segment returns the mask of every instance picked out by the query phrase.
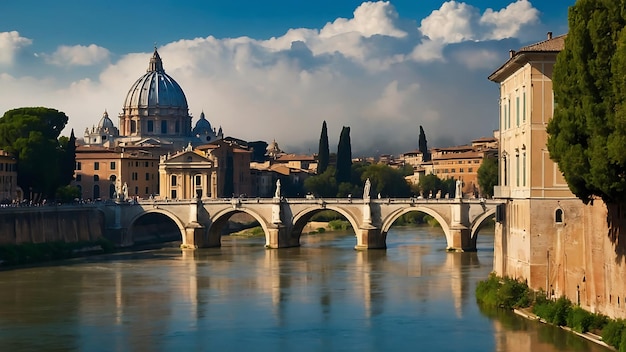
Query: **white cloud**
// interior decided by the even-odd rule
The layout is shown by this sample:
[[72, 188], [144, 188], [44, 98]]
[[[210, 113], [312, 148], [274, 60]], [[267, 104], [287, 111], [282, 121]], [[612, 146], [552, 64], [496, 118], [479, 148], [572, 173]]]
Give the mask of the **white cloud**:
[[481, 18], [479, 23], [493, 26], [493, 31], [486, 34], [489, 39], [501, 39], [514, 37], [518, 35], [522, 26], [537, 23], [539, 18], [539, 11], [533, 7], [529, 1], [525, 0], [519, 0], [510, 4], [505, 8], [499, 11], [495, 11], [491, 9], [487, 9]]
[[9, 32], [0, 32], [0, 64], [9, 65], [13, 64], [15, 57], [20, 50], [32, 44], [32, 40], [24, 37], [20, 36], [19, 32], [15, 31]]
[[479, 18], [477, 9], [464, 3], [459, 3], [455, 1], [449, 1], [442, 4], [439, 10], [435, 10], [427, 17], [421, 21], [420, 31], [432, 41], [439, 41], [443, 43], [458, 43], [464, 41], [475, 39], [475, 30], [473, 27]]
[[[276, 139], [283, 149], [290, 152], [316, 152], [322, 121], [328, 122], [331, 150], [335, 148], [342, 126], [350, 126], [354, 156], [375, 152], [398, 153], [416, 149], [419, 125], [423, 125], [431, 146], [440, 146], [444, 143], [466, 143], [471, 139], [490, 134], [497, 125], [497, 106], [490, 104], [497, 99], [497, 86], [485, 78], [506, 56], [510, 43], [474, 47], [476, 40], [484, 40], [511, 30], [498, 20], [510, 15], [512, 6], [497, 12], [485, 12], [487, 20], [481, 24], [479, 11], [466, 4], [450, 1], [421, 22], [420, 31], [405, 24], [389, 2], [365, 2], [355, 10], [353, 18], [333, 20], [320, 29], [295, 28], [278, 37], [260, 41], [246, 37], [219, 39], [211, 36], [172, 42], [158, 48], [165, 69], [184, 89], [195, 124], [202, 110], [214, 127], [223, 127], [225, 134], [251, 141]], [[36, 59], [31, 64], [43, 65], [34, 70], [0, 72], [0, 113], [21, 106], [50, 106], [66, 112], [70, 118], [66, 134], [72, 127], [80, 138], [85, 128], [97, 124], [105, 108], [117, 126], [116, 114], [121, 112], [124, 99], [133, 82], [145, 73], [152, 52], [126, 54], [110, 64], [110, 51], [94, 44], [87, 47], [75, 46], [60, 47], [55, 53], [44, 57], [67, 68], [51, 70]], [[531, 18], [518, 21], [522, 27]], [[22, 46], [30, 44], [28, 40], [20, 42]], [[8, 37], [7, 33], [0, 33], [0, 38]], [[444, 24], [444, 20], [458, 23]]]
[[376, 35], [381, 35], [393, 37], [403, 37], [408, 34], [396, 27], [395, 21], [398, 19], [398, 14], [393, 6], [388, 2], [363, 2], [354, 12], [354, 19], [337, 18], [333, 23], [329, 23], [324, 26], [320, 32], [320, 38], [328, 38], [339, 35], [354, 32], [358, 33], [364, 37], [370, 37]]
[[60, 46], [53, 54], [46, 57], [46, 62], [59, 66], [88, 66], [109, 61], [110, 52], [106, 48], [100, 47], [94, 44], [87, 46], [78, 45], [72, 46]]

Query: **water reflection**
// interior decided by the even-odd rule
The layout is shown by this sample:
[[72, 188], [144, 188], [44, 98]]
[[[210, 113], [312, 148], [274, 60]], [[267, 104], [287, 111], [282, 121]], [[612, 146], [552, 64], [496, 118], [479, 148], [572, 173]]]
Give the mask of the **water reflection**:
[[[470, 351], [567, 351], [578, 347], [566, 341], [574, 339], [588, 350], [602, 350], [559, 330], [544, 332], [545, 328], [510, 315], [479, 310], [473, 298], [475, 283], [485, 278], [491, 270], [492, 252], [485, 250], [474, 253], [446, 253], [444, 236], [432, 228], [418, 229], [395, 229], [388, 235], [388, 250], [354, 251], [354, 235], [337, 233], [302, 237], [303, 247], [275, 250], [263, 249], [263, 239], [225, 238], [222, 248], [182, 251], [173, 248], [67, 262], [60, 265], [0, 272], [0, 347], [12, 351], [49, 350], [122, 351], [132, 350], [161, 351], [188, 349], [199, 350], [225, 350], [286, 351], [352, 350], [367, 351], [419, 349], [443, 351], [465, 350]], [[479, 248], [489, 248], [492, 238], [485, 236], [482, 246], [479, 239]]]

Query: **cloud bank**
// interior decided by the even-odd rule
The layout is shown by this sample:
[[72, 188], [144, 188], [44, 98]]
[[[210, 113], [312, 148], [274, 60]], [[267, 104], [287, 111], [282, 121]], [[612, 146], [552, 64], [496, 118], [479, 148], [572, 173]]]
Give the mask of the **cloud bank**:
[[[362, 156], [380, 153], [401, 153], [417, 148], [419, 125], [424, 126], [430, 147], [467, 143], [472, 139], [489, 135], [498, 127], [497, 84], [487, 81], [486, 76], [505, 61], [512, 45], [517, 45], [524, 30], [538, 23], [539, 13], [528, 0], [518, 0], [502, 9], [487, 9], [483, 11], [463, 2], [447, 1], [421, 21], [403, 18], [389, 2], [365, 2], [355, 9], [352, 18], [338, 18], [319, 29], [293, 28], [280, 37], [258, 40], [245, 37], [220, 39], [212, 36], [178, 40], [159, 47], [165, 70], [183, 87], [195, 122], [203, 110], [213, 126], [221, 126], [225, 134], [250, 141], [275, 139], [286, 152], [316, 153], [322, 121], [327, 120], [331, 148], [334, 152], [342, 126], [350, 126], [353, 156]], [[53, 53], [32, 54], [30, 60], [21, 61], [14, 59], [33, 42], [16, 32], [0, 32], [0, 67], [6, 67], [0, 73], [0, 113], [20, 106], [48, 106], [64, 111], [70, 118], [66, 133], [72, 127], [79, 138], [85, 129], [97, 123], [105, 109], [117, 124], [115, 115], [120, 112], [127, 90], [147, 69], [151, 52], [129, 53], [112, 62], [110, 50], [96, 45], [62, 45]]]

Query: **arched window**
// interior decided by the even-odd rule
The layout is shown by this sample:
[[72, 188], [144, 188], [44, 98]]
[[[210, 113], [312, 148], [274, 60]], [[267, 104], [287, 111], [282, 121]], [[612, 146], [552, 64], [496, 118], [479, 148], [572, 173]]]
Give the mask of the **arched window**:
[[555, 212], [555, 223], [563, 223], [563, 210], [561, 209], [557, 209]]
[[99, 175], [94, 175], [93, 178], [94, 182], [97, 181], [99, 181]]
[[115, 194], [115, 186], [114, 184], [110, 184], [109, 187], [109, 198], [112, 199], [114, 198]]
[[116, 181], [116, 175], [112, 175], [109, 177], [109, 181], [114, 182]]
[[99, 185], [94, 185], [93, 190], [93, 196], [94, 200], [98, 198], [100, 198], [100, 189]]

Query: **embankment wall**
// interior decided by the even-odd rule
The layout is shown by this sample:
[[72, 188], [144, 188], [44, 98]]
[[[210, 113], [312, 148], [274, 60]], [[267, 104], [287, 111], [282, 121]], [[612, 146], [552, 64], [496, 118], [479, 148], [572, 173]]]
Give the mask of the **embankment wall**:
[[6, 208], [0, 209], [0, 245], [30, 243], [40, 243], [60, 241], [68, 242], [89, 241], [94, 241], [103, 236], [105, 227], [104, 214], [96, 208], [87, 208], [79, 206], [45, 206], [43, 207], [28, 207]]

